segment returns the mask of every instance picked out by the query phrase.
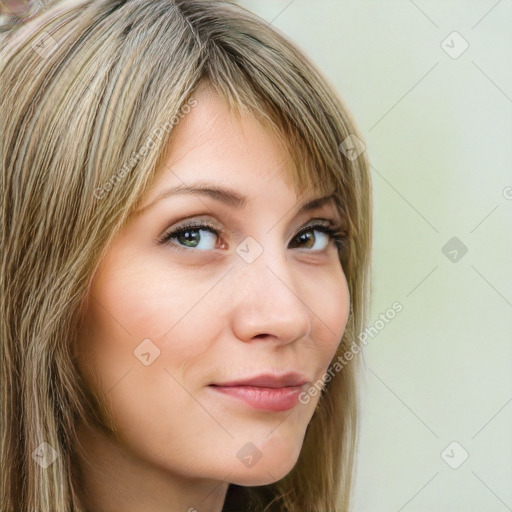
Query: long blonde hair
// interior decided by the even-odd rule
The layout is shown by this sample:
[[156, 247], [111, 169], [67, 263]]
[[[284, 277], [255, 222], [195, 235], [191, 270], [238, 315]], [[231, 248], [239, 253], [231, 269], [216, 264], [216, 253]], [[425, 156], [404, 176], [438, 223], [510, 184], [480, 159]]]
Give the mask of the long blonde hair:
[[[294, 158], [293, 183], [302, 194], [312, 182], [325, 191], [335, 187], [338, 206], [347, 222], [348, 247], [339, 255], [350, 288], [350, 320], [334, 358], [346, 352], [366, 324], [369, 299], [372, 200], [369, 167], [365, 152], [355, 158], [339, 148], [353, 134], [362, 139], [341, 100], [299, 49], [264, 21], [235, 4], [219, 0], [88, 0], [79, 2], [56, 3], [6, 34], [1, 44], [1, 172], [2, 186], [1, 249], [2, 473], [1, 504], [3, 512], [79, 512], [78, 483], [74, 473], [73, 447], [77, 417], [100, 422], [77, 367], [75, 350], [81, 310], [93, 276], [105, 250], [148, 191], [164, 155], [172, 130], [154, 131], [180, 114], [200, 83], [207, 81], [239, 112], [248, 112], [269, 122]], [[354, 471], [359, 418], [358, 389], [359, 357], [354, 357], [325, 387], [307, 431], [298, 463], [285, 478], [270, 485], [252, 488], [229, 487], [225, 510], [230, 510], [230, 497], [246, 492], [256, 509], [257, 498], [274, 501], [267, 509], [294, 512], [344, 512], [348, 511]], [[55, 450], [57, 459], [45, 469], [35, 462], [34, 452], [44, 441]], [[153, 144], [143, 158], [133, 159], [134, 151], [146, 145], [150, 136]]]

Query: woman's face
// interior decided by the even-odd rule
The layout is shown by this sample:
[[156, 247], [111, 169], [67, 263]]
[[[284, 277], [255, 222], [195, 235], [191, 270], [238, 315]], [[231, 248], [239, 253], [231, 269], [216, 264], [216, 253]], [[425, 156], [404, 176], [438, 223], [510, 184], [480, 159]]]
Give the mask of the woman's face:
[[[122, 447], [151, 465], [186, 477], [217, 479], [249, 486], [268, 484], [284, 477], [295, 465], [319, 395], [303, 405], [296, 396], [321, 377], [328, 368], [345, 329], [349, 311], [349, 290], [334, 241], [320, 226], [340, 224], [339, 213], [332, 202], [304, 207], [319, 196], [312, 188], [298, 198], [288, 177], [291, 160], [274, 135], [251, 117], [235, 118], [221, 98], [207, 88], [196, 93], [197, 104], [175, 128], [168, 158], [142, 207], [110, 246], [93, 280], [85, 330], [80, 342], [82, 370], [91, 389], [111, 411]], [[237, 383], [261, 376], [253, 385], [218, 386]], [[187, 192], [185, 187], [199, 187], [195, 193]], [[290, 381], [278, 379], [294, 372]], [[265, 375], [279, 378], [266, 382]], [[204, 227], [186, 227], [190, 222]]]

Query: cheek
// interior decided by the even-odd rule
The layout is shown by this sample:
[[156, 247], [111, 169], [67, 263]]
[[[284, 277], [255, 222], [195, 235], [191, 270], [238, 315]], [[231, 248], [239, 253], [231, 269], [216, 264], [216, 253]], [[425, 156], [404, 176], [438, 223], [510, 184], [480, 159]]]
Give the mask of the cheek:
[[[170, 376], [168, 371], [181, 382], [188, 380], [197, 381], [196, 376], [192, 375], [215, 338], [214, 330], [216, 325], [211, 301], [204, 297], [212, 285], [208, 282], [191, 284], [190, 278], [167, 269], [160, 271], [158, 265], [147, 266], [132, 258], [131, 265], [119, 266], [101, 269], [95, 277], [91, 290], [90, 299], [80, 343], [80, 359], [83, 373], [94, 394], [101, 400], [106, 398], [122, 417], [125, 413], [137, 415], [137, 408], [160, 410], [148, 406], [163, 393], [168, 397], [182, 396], [180, 385]], [[119, 399], [120, 403], [111, 403], [114, 397]]]
[[321, 364], [324, 370], [334, 356], [346, 327], [350, 310], [350, 295], [347, 281], [345, 275], [340, 267], [319, 276], [317, 275], [315, 280], [311, 280], [309, 287], [304, 296], [307, 297], [306, 303], [311, 312], [313, 327], [312, 337], [321, 348]]
[[131, 338], [132, 343], [148, 338], [158, 340], [168, 333], [178, 322], [186, 316], [191, 307], [201, 299], [201, 286], [196, 286], [200, 283], [191, 282], [190, 277], [156, 261], [140, 260], [133, 254], [131, 260], [124, 264], [108, 265], [108, 261], [95, 277], [91, 291], [91, 302], [90, 323], [95, 325], [97, 331], [104, 332], [113, 331], [117, 337], [122, 334]]
[[[166, 279], [161, 273], [145, 272], [144, 277], [137, 272], [110, 272], [99, 275], [92, 290], [80, 343], [80, 363], [87, 385], [105, 410], [111, 412], [113, 425], [122, 439], [140, 454], [171, 459], [176, 456], [175, 446], [186, 445], [187, 437], [199, 421], [189, 423], [189, 416], [204, 420], [204, 411], [199, 410], [193, 396], [208, 376], [199, 372], [208, 368], [203, 360], [213, 338], [212, 323], [203, 317], [212, 309], [210, 302], [200, 300], [204, 292], [168, 273]], [[170, 436], [177, 441], [164, 455], [160, 446], [167, 446]], [[176, 411], [188, 411], [190, 415], [176, 414]]]

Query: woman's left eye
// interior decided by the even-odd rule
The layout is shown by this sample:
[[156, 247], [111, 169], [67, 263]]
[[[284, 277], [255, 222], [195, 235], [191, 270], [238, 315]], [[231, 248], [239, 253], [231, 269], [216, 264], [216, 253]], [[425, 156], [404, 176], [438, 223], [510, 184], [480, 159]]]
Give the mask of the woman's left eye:
[[[206, 224], [190, 224], [179, 228], [165, 234], [157, 241], [161, 244], [173, 244], [179, 249], [185, 249], [208, 250], [215, 249], [219, 234], [218, 230]], [[300, 231], [290, 242], [289, 248], [305, 248], [316, 252], [321, 251], [326, 249], [330, 241], [334, 241], [337, 248], [340, 249], [344, 246], [345, 238], [336, 228], [330, 225], [317, 224], [308, 226]]]
[[[300, 231], [292, 241], [291, 244], [296, 240], [301, 243], [305, 244], [305, 248], [317, 251], [322, 251], [328, 246], [330, 241], [332, 240], [338, 248], [341, 248], [345, 239], [341, 233], [331, 226], [318, 225], [314, 225]], [[292, 245], [294, 249], [297, 245]]]

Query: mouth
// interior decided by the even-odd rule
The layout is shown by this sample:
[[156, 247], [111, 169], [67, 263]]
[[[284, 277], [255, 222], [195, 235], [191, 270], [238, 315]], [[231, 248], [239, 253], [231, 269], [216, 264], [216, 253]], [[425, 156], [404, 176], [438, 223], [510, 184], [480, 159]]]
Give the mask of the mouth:
[[260, 375], [240, 380], [208, 385], [210, 388], [216, 392], [244, 403], [255, 409], [265, 410], [275, 412], [283, 411], [291, 409], [297, 405], [299, 396], [309, 382], [307, 378], [300, 374], [292, 372], [278, 376], [269, 374]]

